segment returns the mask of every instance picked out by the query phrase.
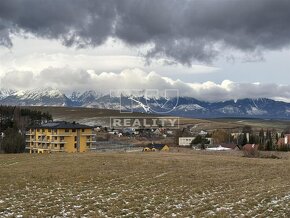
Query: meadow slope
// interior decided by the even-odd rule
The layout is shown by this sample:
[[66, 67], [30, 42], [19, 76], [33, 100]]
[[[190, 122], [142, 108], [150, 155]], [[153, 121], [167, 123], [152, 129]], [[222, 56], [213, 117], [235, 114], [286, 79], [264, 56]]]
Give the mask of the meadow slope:
[[205, 152], [193, 152], [191, 153], [104, 153], [33, 155], [28, 154], [10, 155], [0, 155], [0, 217], [28, 217], [32, 216], [43, 217], [47, 216], [74, 217], [78, 216], [89, 217], [190, 217], [194, 216], [199, 217], [251, 217], [255, 215], [259, 217], [290, 217], [290, 161], [288, 157], [281, 159], [251, 159], [235, 155], [216, 154]]

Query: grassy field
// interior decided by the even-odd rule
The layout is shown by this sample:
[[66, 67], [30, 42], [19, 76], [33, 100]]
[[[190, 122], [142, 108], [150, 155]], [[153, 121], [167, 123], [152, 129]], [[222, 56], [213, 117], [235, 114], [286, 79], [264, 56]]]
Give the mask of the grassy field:
[[206, 119], [198, 119], [184, 118], [180, 118], [180, 123], [184, 125], [188, 124], [195, 125], [197, 130], [208, 130], [223, 129], [227, 129], [231, 131], [232, 132], [239, 132], [243, 127], [247, 125], [251, 126], [254, 131], [259, 131], [262, 127], [264, 130], [268, 129], [273, 130], [271, 129], [275, 129], [278, 131], [282, 131], [288, 127], [290, 126], [290, 121], [288, 120], [274, 120], [252, 119], [247, 119], [239, 118], [241, 119], [235, 118], [236, 119], [230, 118]]
[[105, 153], [34, 155], [27, 154], [11, 155], [0, 155], [0, 217], [43, 217], [56, 215], [62, 217], [193, 217], [252, 217], [290, 217], [290, 160], [288, 156], [283, 159], [249, 159], [239, 155], [193, 152], [191, 153]]
[[[91, 108], [69, 107], [48, 107], [40, 106], [38, 107], [26, 107], [29, 108], [40, 110], [44, 112], [48, 112], [52, 114], [53, 118], [56, 120], [76, 121], [82, 123], [92, 125], [100, 125], [107, 126], [109, 125], [110, 117], [114, 116], [118, 116], [122, 117], [127, 116], [133, 117], [154, 116], [153, 114], [134, 113], [132, 114], [121, 113], [117, 110], [111, 110]], [[180, 127], [186, 127], [187, 125], [196, 126], [196, 131], [205, 130], [224, 129], [228, 129], [234, 132], [237, 132], [243, 128], [243, 126], [248, 125], [252, 126], [254, 130], [258, 131], [262, 128], [267, 129], [271, 129], [275, 128], [276, 130], [281, 131], [290, 125], [290, 120], [285, 120], [281, 121], [277, 120], [247, 119], [233, 119], [229, 118], [209, 119], [200, 119], [184, 118], [180, 118]]]
[[43, 112], [48, 112], [52, 115], [54, 120], [63, 120], [71, 122], [75, 121], [81, 123], [91, 125], [96, 125], [109, 126], [110, 122], [110, 117], [140, 117], [153, 116], [155, 115], [133, 112], [135, 113], [122, 113], [118, 110], [99, 109], [95, 108], [70, 107], [57, 107], [37, 106], [27, 106], [23, 108], [27, 108], [39, 110]]

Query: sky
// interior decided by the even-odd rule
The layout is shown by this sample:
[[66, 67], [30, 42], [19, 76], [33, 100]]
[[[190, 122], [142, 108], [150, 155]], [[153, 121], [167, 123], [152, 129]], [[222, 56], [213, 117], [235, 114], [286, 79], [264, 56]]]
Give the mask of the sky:
[[21, 90], [48, 87], [58, 89], [66, 93], [90, 90], [103, 91], [113, 89], [178, 89], [180, 94], [208, 101], [215, 101], [244, 98], [270, 98], [290, 102], [290, 75], [288, 71], [290, 67], [290, 2], [286, 0], [175, 0], [108, 0], [104, 1], [98, 0], [0, 0], [0, 88]]

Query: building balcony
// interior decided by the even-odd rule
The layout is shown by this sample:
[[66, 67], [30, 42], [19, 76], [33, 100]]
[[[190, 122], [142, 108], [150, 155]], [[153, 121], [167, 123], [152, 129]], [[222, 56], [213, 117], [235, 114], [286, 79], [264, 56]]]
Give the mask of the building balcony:
[[63, 144], [68, 143], [64, 140], [51, 140], [50, 143], [55, 144]]
[[[66, 152], [64, 145], [63, 147], [57, 146], [58, 147], [44, 146], [46, 145], [40, 146], [27, 146], [26, 144], [25, 149], [28, 150], [32, 151], [32, 153], [37, 153], [41, 152], [41, 153], [45, 152], [45, 153], [49, 152], [47, 153], [56, 152]], [[87, 147], [87, 149], [90, 149], [90, 147]]]
[[45, 139], [37, 139], [39, 140], [34, 140], [31, 142], [40, 143], [45, 143], [46, 144], [51, 142]]
[[26, 131], [25, 135], [35, 135], [35, 132], [33, 131]]
[[48, 149], [50, 148], [46, 145], [40, 145], [35, 147], [38, 149]]
[[71, 133], [56, 133], [54, 134], [50, 134], [48, 135], [52, 137], [56, 137], [65, 136], [63, 137], [75, 136]]
[[94, 133], [85, 133], [81, 134], [81, 136], [96, 136], [96, 134]]
[[55, 152], [64, 152], [65, 151], [64, 148], [53, 148], [51, 149], [50, 150], [50, 151]]

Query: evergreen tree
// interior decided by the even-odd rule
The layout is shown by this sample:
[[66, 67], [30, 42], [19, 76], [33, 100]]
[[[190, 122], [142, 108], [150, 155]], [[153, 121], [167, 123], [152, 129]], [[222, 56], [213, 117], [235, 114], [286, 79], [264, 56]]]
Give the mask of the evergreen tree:
[[266, 136], [266, 150], [269, 151], [273, 150], [273, 146], [272, 135], [271, 131], [267, 129]]
[[259, 143], [260, 145], [264, 145], [265, 143], [265, 138], [264, 131], [262, 128], [259, 133]]
[[204, 137], [200, 135], [198, 135], [193, 141], [192, 139], [191, 146], [199, 145], [202, 150], [206, 149], [205, 148], [205, 145], [208, 144], [209, 144], [209, 140], [208, 140]]
[[1, 150], [5, 152], [6, 153], [17, 153], [24, 152], [25, 148], [25, 140], [23, 136], [24, 135], [21, 135], [17, 129], [13, 128], [8, 128], [4, 133], [5, 135], [1, 143]]
[[248, 143], [247, 137], [245, 132], [243, 135], [242, 133], [242, 146], [243, 146]]
[[284, 132], [281, 133], [281, 138], [284, 138], [285, 136]]
[[22, 141], [23, 136], [19, 132], [24, 132], [26, 128], [30, 125], [40, 124], [44, 122], [52, 121], [52, 116], [47, 112], [43, 112], [35, 110], [30, 110], [30, 109], [13, 106], [4, 106], [0, 105], [0, 133], [4, 132], [5, 136], [0, 142], [0, 150], [9, 153], [15, 153], [24, 151], [25, 143], [22, 143], [24, 139]]

